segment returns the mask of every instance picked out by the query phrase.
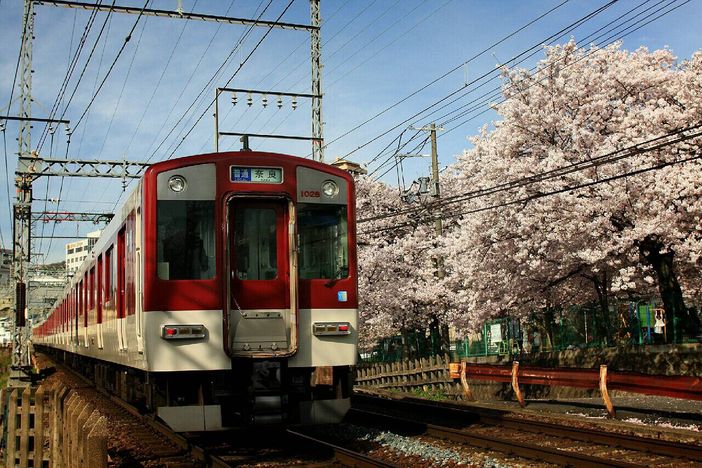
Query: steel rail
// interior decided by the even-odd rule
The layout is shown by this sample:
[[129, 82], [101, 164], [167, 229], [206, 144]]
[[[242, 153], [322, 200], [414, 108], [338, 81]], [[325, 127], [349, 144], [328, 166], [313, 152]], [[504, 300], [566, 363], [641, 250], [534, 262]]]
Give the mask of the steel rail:
[[[461, 405], [435, 402], [427, 403], [415, 399], [407, 398], [399, 401], [366, 394], [362, 396], [355, 394], [353, 399], [381, 405], [382, 411], [394, 406], [404, 409], [404, 413], [416, 415], [426, 412], [431, 415], [439, 415], [443, 412], [454, 419], [508, 428], [528, 432], [563, 437], [576, 441], [596, 443], [631, 450], [669, 457], [684, 458], [697, 462], [702, 462], [702, 445], [696, 445], [604, 431], [599, 429], [581, 428], [555, 423], [515, 417], [505, 411], [482, 408], [467, 408]], [[418, 419], [415, 423], [427, 424], [424, 419]], [[363, 411], [357, 408], [352, 408], [352, 413]]]
[[[641, 465], [573, 452], [545, 447], [530, 443], [517, 441], [504, 437], [478, 434], [458, 429], [435, 425], [406, 418], [397, 417], [365, 410], [352, 409], [353, 413], [363, 417], [384, 421], [391, 420], [394, 424], [407, 425], [420, 423], [425, 429], [425, 434], [437, 438], [449, 440], [483, 449], [501, 452], [509, 455], [567, 466], [573, 466], [593, 468], [601, 467], [633, 468]], [[564, 434], [562, 433], [557, 437], [564, 438]]]
[[398, 466], [375, 458], [370, 457], [364, 454], [352, 451], [296, 431], [288, 429], [287, 434], [293, 438], [321, 449], [331, 450], [334, 454], [335, 459], [339, 461], [342, 465], [363, 468], [371, 468], [375, 467], [382, 468], [390, 468]]
[[669, 441], [614, 433], [594, 429], [571, 427], [567, 427], [557, 424], [532, 420], [526, 421], [506, 415], [501, 418], [492, 418], [488, 416], [481, 416], [480, 421], [488, 424], [542, 434], [560, 436], [566, 435], [567, 438], [579, 441], [597, 443], [664, 456], [686, 458], [693, 461], [702, 461], [702, 446], [678, 443]]
[[455, 429], [431, 425], [427, 424], [427, 434], [434, 437], [450, 440], [485, 449], [499, 451], [511, 455], [568, 466], [588, 467], [592, 468], [603, 467], [633, 468], [641, 466], [638, 464], [618, 461], [610, 459], [550, 448], [528, 443], [516, 441], [503, 437], [479, 435]]

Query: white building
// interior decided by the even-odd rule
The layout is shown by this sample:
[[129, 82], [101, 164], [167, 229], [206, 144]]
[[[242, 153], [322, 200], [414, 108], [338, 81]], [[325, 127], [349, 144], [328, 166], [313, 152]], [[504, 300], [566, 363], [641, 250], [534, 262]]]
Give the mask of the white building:
[[90, 252], [100, 236], [101, 232], [100, 230], [87, 233], [87, 238], [82, 240], [66, 244], [66, 253], [65, 260], [66, 272], [68, 273], [76, 271], [80, 265]]

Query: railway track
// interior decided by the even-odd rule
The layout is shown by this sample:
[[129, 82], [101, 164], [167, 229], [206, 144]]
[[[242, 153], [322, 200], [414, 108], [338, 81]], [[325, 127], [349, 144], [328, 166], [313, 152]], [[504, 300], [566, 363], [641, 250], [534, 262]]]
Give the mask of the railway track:
[[210, 433], [178, 434], [148, 414], [143, 414], [135, 407], [102, 389], [96, 387], [86, 378], [65, 365], [54, 361], [43, 355], [36, 361], [43, 368], [51, 366], [58, 370], [51, 377], [95, 404], [101, 413], [108, 418], [113, 429], [109, 446], [111, 459], [110, 466], [177, 466], [221, 468], [233, 466], [324, 466], [389, 467], [396, 466], [360, 452], [338, 446], [306, 434], [280, 426], [257, 426], [243, 429]]
[[[651, 465], [676, 467], [699, 466], [702, 462], [702, 446], [679, 443], [547, 422], [521, 419], [505, 411], [468, 408], [410, 399], [391, 399], [355, 394], [351, 411], [344, 425], [293, 429], [282, 426], [253, 427], [242, 430], [217, 433], [176, 434], [149, 415], [145, 415], [121, 400], [89, 385], [87, 381], [63, 366], [58, 366], [64, 374], [69, 372], [79, 391], [90, 393], [90, 399], [104, 398], [103, 409], [121, 429], [117, 433], [129, 434], [139, 442], [135, 445], [126, 438], [112, 442], [115, 466], [164, 465], [215, 467], [240, 466], [326, 466], [331, 465], [369, 467], [408, 466], [414, 465], [439, 466], [445, 463], [404, 450], [407, 445], [420, 445], [423, 450], [442, 450], [453, 453], [464, 460], [494, 459], [501, 464], [529, 464], [531, 460], [538, 465], [631, 467]], [[400, 440], [399, 446], [385, 443], [383, 438]]]
[[[576, 427], [558, 423], [521, 419], [506, 412], [481, 409], [469, 409], [412, 400], [397, 400], [364, 395], [355, 395], [353, 408], [348, 420], [379, 425], [385, 427], [389, 425], [423, 431], [425, 435], [530, 459], [562, 465], [583, 466], [611, 466], [624, 467], [656, 464], [663, 466], [698, 466], [702, 461], [702, 446], [616, 433], [600, 429]], [[399, 416], [413, 414], [412, 419]]]

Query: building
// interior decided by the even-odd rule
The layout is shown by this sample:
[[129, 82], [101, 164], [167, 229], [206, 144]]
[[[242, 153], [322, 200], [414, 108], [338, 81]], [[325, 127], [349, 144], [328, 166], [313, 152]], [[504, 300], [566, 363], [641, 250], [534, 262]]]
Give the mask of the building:
[[339, 158], [330, 164], [348, 172], [355, 176], [363, 175], [367, 174], [367, 170], [359, 164], [346, 160]]
[[69, 274], [77, 270], [80, 265], [90, 252], [100, 236], [101, 232], [100, 230], [88, 233], [86, 238], [72, 243], [66, 244], [66, 251], [65, 260], [66, 272]]

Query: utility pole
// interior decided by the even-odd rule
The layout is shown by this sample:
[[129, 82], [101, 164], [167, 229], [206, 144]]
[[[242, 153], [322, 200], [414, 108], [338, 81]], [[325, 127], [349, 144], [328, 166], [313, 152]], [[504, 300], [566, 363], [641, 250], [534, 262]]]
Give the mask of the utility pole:
[[[432, 123], [429, 128], [431, 140], [432, 174], [432, 188], [431, 195], [435, 198], [437, 206], [439, 205], [441, 196], [440, 190], [439, 175], [438, 153], [437, 148], [437, 138], [436, 134], [437, 130], [435, 123]], [[443, 225], [441, 216], [438, 216], [435, 222], [435, 232], [438, 238], [443, 235]], [[438, 271], [439, 278], [443, 278], [443, 272], [442, 263], [439, 259], [439, 273]]]
[[[415, 128], [417, 130], [430, 132], [431, 148], [432, 168], [431, 189], [430, 194], [435, 200], [435, 204], [439, 207], [441, 196], [439, 177], [439, 169], [437, 143], [437, 131], [442, 131], [444, 127], [437, 127], [435, 123], [431, 123], [428, 127]], [[437, 216], [435, 223], [435, 234], [439, 237], [443, 235], [443, 224], [441, 216]], [[439, 278], [443, 278], [443, 268], [441, 267], [442, 263], [439, 259], [438, 264], [438, 274]]]
[[[31, 255], [31, 218], [32, 186], [30, 177], [18, 176], [16, 180], [17, 198], [13, 208], [13, 274], [15, 281], [15, 320], [13, 332], [13, 346], [10, 377], [17, 386], [22, 375], [31, 369], [28, 345], [28, 331], [26, 321], [28, 268]], [[34, 21], [33, 0], [24, 0], [23, 33], [21, 45], [20, 91], [19, 129], [18, 148], [20, 157], [31, 158], [31, 110], [32, 64], [34, 29]]]
[[[432, 168], [431, 187], [430, 194], [435, 200], [436, 209], [434, 215], [436, 216], [435, 225], [435, 234], [437, 239], [443, 235], [443, 224], [440, 209], [440, 203], [441, 195], [439, 177], [438, 150], [437, 149], [437, 130], [443, 130], [442, 126], [438, 128], [434, 122], [427, 127], [417, 129], [430, 132], [431, 148]], [[440, 323], [438, 315], [436, 315], [430, 325], [430, 330], [435, 330], [440, 338], [440, 347], [447, 353], [449, 349], [449, 332], [448, 325]], [[443, 279], [445, 276], [443, 257], [437, 255], [434, 259], [436, 270], [436, 275], [438, 279]]]
[[312, 125], [312, 130], [313, 160], [324, 162], [324, 157], [323, 124], [322, 119], [322, 79], [321, 72], [322, 68], [321, 55], [321, 37], [320, 33], [321, 23], [320, 0], [310, 0], [311, 25], [316, 29], [311, 30], [310, 40], [311, 38], [312, 86]]

